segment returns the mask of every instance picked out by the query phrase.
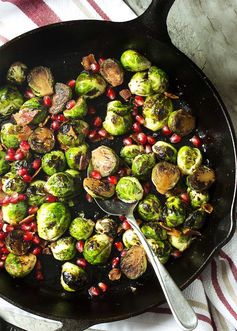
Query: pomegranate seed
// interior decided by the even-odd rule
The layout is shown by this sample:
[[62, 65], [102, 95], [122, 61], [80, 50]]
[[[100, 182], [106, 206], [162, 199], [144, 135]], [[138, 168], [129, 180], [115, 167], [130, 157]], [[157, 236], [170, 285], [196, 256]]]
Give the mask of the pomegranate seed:
[[32, 254], [36, 256], [40, 255], [42, 250], [41, 251], [41, 247], [35, 247], [32, 252]]
[[15, 154], [15, 150], [13, 148], [9, 148], [7, 151], [7, 154]]
[[5, 229], [5, 232], [8, 233], [13, 231], [14, 229], [15, 228], [11, 225], [7, 225]]
[[35, 267], [36, 270], [38, 271], [42, 269], [42, 266], [41, 261], [37, 260]]
[[138, 115], [138, 110], [135, 106], [133, 109], [132, 116], [134, 116], [134, 117]]
[[38, 208], [37, 206], [32, 206], [28, 208], [28, 214], [31, 215], [35, 214], [37, 212]]
[[6, 232], [5, 234], [2, 230], [0, 233], [0, 240], [2, 240], [6, 238]]
[[122, 251], [123, 250], [123, 246], [122, 242], [115, 242], [114, 245], [117, 249], [118, 251]]
[[110, 86], [107, 90], [106, 95], [109, 99], [114, 100], [116, 96], [116, 94], [113, 88], [111, 87]]
[[9, 254], [4, 254], [1, 256], [1, 260], [5, 261], [8, 255]]
[[32, 222], [28, 225], [30, 226], [30, 230], [32, 230], [34, 232], [38, 231], [37, 230], [37, 226], [36, 222]]
[[181, 198], [183, 202], [188, 203], [190, 202], [190, 199], [188, 193], [183, 193], [180, 195], [180, 199]]
[[118, 180], [117, 181], [117, 177], [115, 176], [109, 176], [108, 179], [109, 183], [113, 185], [116, 185]]
[[93, 122], [93, 126], [98, 127], [100, 127], [102, 124], [102, 119], [100, 117], [96, 117]]
[[92, 63], [90, 66], [91, 69], [93, 73], [98, 73], [100, 69], [100, 65], [97, 63]]
[[0, 269], [3, 269], [4, 267], [4, 263], [5, 265], [4, 261], [0, 261]]
[[37, 271], [36, 274], [35, 278], [37, 278], [35, 279], [39, 281], [44, 280], [44, 277], [42, 272], [41, 271]]
[[67, 83], [68, 86], [72, 88], [74, 88], [76, 83], [76, 81], [72, 79], [73, 80], [69, 80]]
[[139, 133], [142, 131], [140, 123], [136, 122], [135, 122], [132, 127], [133, 131]]
[[90, 108], [89, 106], [88, 113], [88, 114], [92, 115], [96, 114], [96, 109], [95, 108], [91, 106]]
[[101, 65], [105, 60], [105, 58], [101, 57], [100, 59], [99, 57], [98, 63]]
[[7, 246], [6, 248], [5, 246], [1, 248], [1, 252], [4, 254], [8, 254], [9, 253], [9, 249], [8, 251]]
[[75, 100], [71, 100], [69, 101], [68, 101], [66, 105], [66, 109], [70, 110], [71, 109], [75, 106], [76, 102]]
[[27, 198], [28, 197], [24, 194], [19, 194], [18, 197], [18, 201], [25, 201]]
[[27, 230], [27, 232], [31, 230], [31, 226], [27, 224], [22, 224], [21, 227], [22, 230], [26, 232]]
[[131, 225], [125, 220], [124, 222], [123, 220], [122, 227], [125, 231], [131, 228]]
[[39, 169], [41, 165], [41, 159], [35, 159], [32, 164], [32, 168], [35, 170]]
[[1, 239], [0, 242], [0, 248], [1, 248], [5, 246], [5, 241], [4, 243]]
[[26, 168], [21, 168], [17, 170], [17, 174], [20, 176], [24, 176], [24, 175], [28, 174], [28, 169]]
[[89, 295], [92, 296], [98, 296], [100, 293], [99, 288], [95, 287], [90, 287], [88, 290]]
[[135, 96], [134, 100], [134, 104], [137, 106], [142, 106], [144, 103], [144, 98], [141, 96]]
[[46, 107], [51, 107], [52, 103], [51, 97], [49, 96], [44, 96], [43, 98], [43, 102]]
[[144, 184], [143, 185], [144, 194], [148, 194], [149, 193], [151, 189], [151, 185], [150, 182], [147, 182]]
[[57, 120], [58, 116], [59, 115], [55, 114], [51, 116], [51, 120], [54, 120], [52, 121]]
[[3, 200], [1, 201], [2, 205], [8, 205], [10, 202], [10, 197], [9, 196], [5, 196]]
[[23, 152], [24, 151], [19, 150], [21, 151], [16, 152], [15, 156], [15, 160], [20, 160], [24, 159], [25, 155]]
[[91, 141], [92, 140], [95, 139], [98, 135], [97, 136], [97, 131], [95, 130], [93, 130], [89, 132], [88, 137]]
[[0, 221], [0, 230], [2, 230], [4, 222], [2, 221]]
[[79, 267], [86, 268], [87, 264], [87, 261], [83, 258], [78, 258], [76, 261], [76, 263]]
[[51, 128], [55, 131], [59, 130], [60, 126], [60, 122], [55, 120], [55, 122], [54, 120], [51, 124]]
[[100, 129], [98, 132], [98, 135], [104, 138], [106, 138], [108, 136], [108, 132], [104, 129]]
[[26, 241], [32, 241], [34, 237], [32, 232], [29, 231], [25, 232], [25, 233], [23, 237], [23, 240]]
[[33, 90], [27, 89], [24, 94], [25, 98], [30, 99], [34, 97], [35, 96], [33, 92], [31, 91]]
[[29, 175], [27, 174], [22, 176], [24, 182], [29, 183], [32, 181], [32, 177]]
[[8, 161], [15, 161], [15, 155], [13, 154], [8, 154], [5, 156], [5, 160]]
[[127, 250], [125, 248], [121, 253], [121, 255], [120, 253], [121, 257], [123, 257], [127, 254]]
[[202, 141], [199, 136], [194, 135], [190, 140], [190, 141], [193, 145], [193, 146], [198, 148], [201, 147], [202, 143]]
[[101, 290], [102, 292], [106, 292], [108, 289], [108, 285], [102, 282], [100, 282], [99, 281], [98, 286]]
[[164, 126], [162, 129], [163, 134], [166, 135], [171, 135], [172, 133], [172, 132], [169, 128], [168, 126]]
[[180, 258], [182, 256], [182, 252], [178, 251], [180, 250], [176, 250], [172, 252], [171, 251], [171, 255], [175, 258]]
[[102, 177], [100, 173], [98, 172], [100, 171], [93, 170], [91, 173], [91, 177], [95, 179], [101, 179]]
[[9, 203], [16, 204], [18, 201], [18, 195], [14, 196], [11, 196], [9, 200]]
[[116, 267], [119, 263], [120, 260], [119, 257], [114, 257], [112, 260], [112, 268]]
[[60, 115], [57, 115], [57, 120], [60, 122], [65, 122], [66, 121], [66, 117], [62, 114], [58, 114]]
[[182, 138], [182, 137], [174, 133], [170, 138], [170, 142], [175, 144], [180, 142]]
[[34, 244], [39, 245], [40, 243], [40, 238], [36, 235], [35, 235], [32, 240]]
[[147, 136], [142, 132], [141, 132], [137, 134], [137, 140], [140, 144], [145, 145], [147, 142]]
[[149, 154], [150, 153], [152, 152], [152, 147], [151, 146], [147, 144], [145, 147], [145, 153]]
[[53, 196], [47, 196], [46, 199], [46, 201], [52, 203], [52, 202], [56, 202], [58, 200], [57, 197]]
[[27, 152], [28, 150], [29, 152], [30, 147], [29, 143], [27, 141], [23, 140], [23, 142], [22, 140], [19, 146], [20, 148], [21, 149]]
[[147, 136], [147, 141], [150, 145], [154, 145], [156, 143], [156, 139], [152, 136]]
[[84, 248], [84, 241], [83, 240], [79, 240], [76, 244], [76, 248], [81, 254], [83, 252]]
[[129, 137], [123, 139], [123, 143], [125, 146], [130, 145], [134, 144], [133, 143], [132, 139]]
[[86, 199], [90, 204], [93, 200], [93, 198], [91, 197], [92, 196], [87, 193], [86, 195]]
[[137, 116], [135, 118], [138, 123], [143, 124], [144, 123], [144, 119], [143, 116], [139, 115], [135, 115]]
[[125, 215], [120, 215], [119, 218], [121, 222], [122, 220], [122, 222], [127, 220]]

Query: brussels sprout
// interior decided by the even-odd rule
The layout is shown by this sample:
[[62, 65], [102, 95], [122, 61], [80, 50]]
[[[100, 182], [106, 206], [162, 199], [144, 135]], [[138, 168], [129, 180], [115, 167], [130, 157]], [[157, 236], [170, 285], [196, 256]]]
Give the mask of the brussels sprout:
[[6, 78], [9, 83], [18, 85], [22, 85], [26, 79], [27, 66], [25, 64], [18, 61], [19, 62], [15, 62], [9, 67]]
[[0, 175], [3, 175], [9, 171], [10, 167], [9, 163], [6, 161], [5, 156], [6, 158], [6, 153], [4, 151], [0, 151]]
[[1, 142], [8, 148], [16, 148], [19, 146], [20, 142], [20, 135], [23, 133], [24, 129], [25, 128], [19, 125], [15, 125], [11, 123], [6, 123], [2, 125], [1, 132]]
[[71, 121], [64, 123], [60, 128], [58, 133], [57, 138], [60, 144], [64, 147], [73, 147], [81, 145], [84, 141], [85, 137], [88, 132], [89, 128], [89, 124], [84, 121], [80, 120], [74, 120], [73, 122]]
[[24, 156], [26, 157], [22, 160], [18, 160], [11, 163], [11, 172], [15, 174], [17, 173], [19, 169], [24, 168], [26, 168], [29, 173], [33, 172], [32, 171], [32, 167], [33, 157], [28, 153]]
[[137, 73], [133, 75], [128, 84], [130, 90], [132, 94], [134, 94], [142, 96], [148, 96], [152, 94], [153, 93], [151, 85], [151, 83], [148, 79], [147, 74], [147, 72], [137, 72]]
[[122, 241], [123, 241], [125, 247], [128, 248], [129, 248], [135, 245], [139, 245], [141, 244], [139, 239], [135, 232], [133, 231], [135, 230], [129, 229], [125, 231], [122, 237]]
[[173, 105], [171, 100], [162, 96], [159, 94], [154, 94], [156, 95], [148, 96], [146, 99], [143, 106], [143, 114], [145, 119], [144, 124], [144, 126], [153, 131], [155, 131], [160, 130], [163, 126], [167, 124], [169, 115], [173, 110]]
[[122, 116], [119, 115], [114, 112], [110, 111], [106, 113], [105, 121], [103, 122], [103, 126], [106, 131], [112, 135], [116, 136], [125, 134], [126, 133], [131, 129], [132, 125], [132, 118], [130, 114]]
[[113, 59], [109, 58], [107, 58], [101, 63], [100, 68], [100, 73], [108, 83], [112, 85], [113, 87], [121, 85], [123, 82], [124, 76], [124, 72], [119, 62]]
[[65, 109], [63, 113], [66, 118], [73, 119], [78, 119], [85, 117], [87, 113], [87, 109], [88, 110], [86, 101], [84, 97], [79, 97], [74, 106], [70, 109]]
[[68, 228], [71, 220], [71, 216], [68, 208], [63, 203], [59, 202], [54, 202], [52, 203], [43, 203], [37, 212], [37, 220], [38, 234], [40, 238], [47, 240], [54, 241], [61, 237]]
[[122, 102], [118, 100], [113, 100], [107, 104], [107, 110], [108, 112], [111, 111], [121, 116], [127, 115], [127, 114], [131, 113], [132, 105], [130, 104], [122, 104]]
[[69, 262], [67, 262], [62, 265], [61, 280], [61, 284], [65, 291], [74, 292], [81, 289], [87, 285], [88, 279], [87, 273], [81, 268], [76, 265]]
[[84, 257], [90, 264], [95, 265], [106, 263], [110, 255], [112, 247], [112, 239], [108, 236], [104, 234], [97, 234], [86, 240], [84, 247], [83, 253]]
[[156, 161], [154, 153], [150, 153], [148, 154], [142, 154], [138, 155], [133, 159], [132, 164], [132, 174], [140, 179], [147, 179], [149, 176], [153, 167], [155, 166]]
[[24, 100], [21, 94], [16, 87], [8, 86], [3, 86], [5, 87], [0, 87], [0, 115], [5, 116], [11, 115], [12, 113], [16, 111], [20, 108], [24, 101]]
[[10, 172], [6, 174], [5, 174], [3, 178], [2, 179], [2, 191], [8, 194], [12, 194], [16, 192], [19, 193], [23, 192], [26, 188], [26, 184], [23, 180], [22, 177], [16, 174]]
[[43, 156], [42, 161], [42, 168], [45, 173], [50, 176], [58, 172], [59, 172], [63, 171], [66, 167], [66, 159], [63, 152], [58, 150], [54, 150], [49, 153], [47, 153]]
[[121, 56], [120, 60], [124, 68], [129, 71], [136, 72], [145, 70], [150, 68], [151, 64], [149, 60], [142, 55], [137, 52], [138, 51], [132, 50], [125, 50]]
[[51, 151], [53, 148], [55, 144], [55, 140], [53, 132], [50, 129], [46, 128], [41, 128], [39, 127], [33, 131], [29, 138], [29, 143], [32, 150], [37, 153], [44, 154]]
[[191, 205], [193, 208], [197, 208], [201, 207], [201, 206], [209, 201], [209, 193], [207, 191], [199, 192], [195, 190], [188, 188], [187, 191], [189, 195]]
[[91, 219], [87, 219], [83, 217], [76, 217], [72, 222], [69, 228], [70, 235], [76, 239], [79, 240], [84, 240], [88, 239], [91, 235], [93, 231], [95, 224]]
[[126, 253], [125, 255], [121, 257], [120, 267], [123, 274], [128, 278], [134, 280], [138, 278], [144, 274], [147, 268], [147, 261], [146, 254], [142, 246], [132, 246]]
[[62, 83], [56, 83], [55, 86], [55, 93], [53, 96], [52, 101], [52, 105], [49, 110], [50, 113], [53, 114], [57, 114], [63, 111], [66, 104], [71, 98], [72, 94], [71, 88], [67, 85]]
[[171, 227], [175, 227], [183, 223], [185, 220], [187, 212], [186, 208], [183, 202], [179, 197], [172, 196], [168, 198], [165, 204], [164, 212], [163, 213], [163, 217], [167, 226]]
[[138, 145], [132, 144], [133, 145], [128, 145], [123, 147], [120, 152], [120, 156], [125, 160], [127, 164], [131, 165], [134, 158], [139, 155], [145, 153], [145, 150], [143, 146], [142, 145]]
[[94, 74], [90, 72], [83, 72], [77, 77], [76, 82], [75, 91], [79, 96], [83, 96], [90, 99], [95, 98], [99, 96], [105, 92], [106, 87], [106, 83], [104, 79], [98, 74]]
[[195, 172], [187, 177], [187, 183], [188, 187], [197, 191], [200, 192], [206, 191], [214, 182], [215, 180], [215, 174], [214, 170], [206, 166], [200, 166]]
[[155, 66], [151, 66], [148, 72], [148, 78], [150, 82], [152, 89], [155, 93], [162, 93], [166, 91], [168, 83], [168, 78], [166, 73], [161, 69]]
[[12, 253], [16, 255], [23, 255], [27, 253], [31, 246], [31, 242], [27, 241], [24, 241], [23, 238], [25, 233], [21, 230], [13, 230], [7, 234], [5, 241], [6, 246], [10, 253]]
[[20, 201], [15, 204], [10, 203], [10, 204], [3, 206], [2, 207], [3, 221], [4, 221], [12, 225], [19, 223], [22, 220], [27, 216], [27, 212], [28, 208], [26, 202], [24, 201]]
[[67, 169], [65, 172], [70, 175], [73, 179], [74, 185], [74, 189], [73, 196], [76, 196], [81, 193], [82, 189], [82, 178], [80, 172], [76, 170], [72, 169]]
[[46, 191], [53, 195], [57, 197], [67, 197], [72, 196], [75, 192], [73, 177], [69, 174], [65, 172], [58, 172], [51, 176], [46, 183], [45, 187]]
[[105, 234], [109, 236], [110, 237], [114, 238], [117, 234], [117, 228], [118, 228], [117, 224], [113, 219], [109, 218], [105, 217], [107, 218], [105, 218], [98, 220], [97, 221], [95, 225], [96, 232], [100, 234]]
[[45, 106], [43, 106], [39, 99], [40, 98], [32, 98], [28, 100], [21, 106], [21, 107], [19, 112], [13, 115], [14, 118], [17, 124], [20, 125], [24, 126], [29, 124], [33, 124], [36, 125], [44, 121], [47, 115], [47, 110]]
[[7, 257], [5, 263], [5, 268], [6, 270], [12, 277], [21, 278], [26, 276], [33, 270], [37, 260], [36, 256], [30, 253], [25, 255], [19, 256], [12, 253], [9, 253]]
[[183, 226], [194, 230], [199, 230], [204, 225], [206, 218], [206, 213], [204, 209], [200, 208], [194, 211], [188, 216], [183, 224]]
[[56, 260], [64, 261], [65, 260], [71, 260], [76, 254], [76, 248], [75, 246], [76, 242], [74, 238], [70, 237], [64, 237], [66, 238], [61, 238], [56, 241], [52, 243], [51, 243], [50, 247], [53, 255]]
[[54, 91], [53, 92], [53, 88], [54, 80], [50, 69], [46, 67], [41, 66], [37, 67], [36, 67], [31, 70], [27, 77], [28, 83], [35, 95], [41, 97], [48, 95], [52, 95]]
[[173, 111], [169, 116], [168, 121], [168, 125], [171, 131], [181, 136], [185, 136], [192, 132], [195, 128], [195, 117], [188, 113], [182, 109], [179, 110], [175, 111]]
[[113, 196], [115, 192], [115, 185], [110, 184], [108, 181], [98, 180], [100, 179], [88, 178], [84, 178], [83, 182], [83, 186], [86, 192], [90, 195], [95, 198], [109, 198]]
[[155, 254], [159, 259], [162, 264], [165, 264], [168, 260], [170, 256], [171, 251], [171, 247], [168, 241], [163, 241], [151, 239], [147, 239], [147, 241], [151, 247]]
[[138, 211], [139, 215], [143, 220], [148, 221], [157, 221], [160, 219], [162, 210], [161, 209], [161, 204], [158, 198], [153, 194], [148, 194], [138, 205]]
[[45, 186], [46, 182], [42, 180], [37, 180], [33, 182], [32, 182], [29, 187], [28, 187], [26, 192], [28, 199], [28, 201], [29, 205], [34, 206], [39, 206], [45, 202], [46, 202], [46, 200], [47, 194], [45, 190]]
[[89, 151], [88, 146], [87, 144], [83, 144], [80, 146], [76, 147], [72, 147], [66, 150], [65, 154], [68, 166], [72, 169], [81, 170], [79, 171], [84, 170], [87, 168], [89, 161], [90, 155]]
[[119, 159], [116, 153], [110, 148], [106, 146], [102, 145], [103, 146], [100, 146], [94, 150], [92, 152], [91, 164], [92, 168], [100, 173], [102, 177], [106, 177], [114, 173], [118, 170], [119, 163]]
[[191, 174], [201, 165], [202, 161], [202, 155], [199, 149], [198, 148], [194, 148], [187, 146], [183, 146], [179, 149], [177, 157], [177, 164], [181, 171], [184, 175], [189, 175]]
[[120, 178], [116, 186], [116, 192], [119, 199], [124, 202], [129, 203], [133, 203], [138, 201], [142, 199], [143, 195], [143, 190], [142, 186], [139, 181], [135, 178], [130, 176], [127, 176]]
[[160, 162], [156, 164], [152, 171], [152, 181], [155, 186], [157, 191], [161, 194], [165, 194], [170, 190], [176, 185], [180, 178], [180, 172], [179, 168], [175, 165], [172, 164], [165, 161], [164, 162]]
[[153, 222], [149, 222], [143, 225], [142, 224], [141, 230], [145, 237], [149, 239], [159, 240], [163, 240], [167, 239], [167, 235], [166, 230], [165, 230], [158, 225], [160, 224]]
[[161, 161], [165, 161], [176, 164], [177, 155], [177, 151], [175, 147], [168, 143], [163, 141], [157, 141], [152, 147], [153, 152], [156, 154], [157, 158]]
[[192, 240], [192, 237], [188, 235], [183, 235], [177, 236], [171, 235], [169, 238], [171, 245], [177, 249], [182, 252], [187, 249], [190, 245]]

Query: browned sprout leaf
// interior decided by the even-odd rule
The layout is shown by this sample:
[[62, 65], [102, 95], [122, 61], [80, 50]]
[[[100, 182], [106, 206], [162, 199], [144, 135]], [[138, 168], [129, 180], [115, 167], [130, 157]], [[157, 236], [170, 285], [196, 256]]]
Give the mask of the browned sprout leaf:
[[35, 95], [41, 97], [48, 95], [52, 95], [54, 92], [53, 88], [54, 80], [50, 69], [46, 67], [40, 66], [32, 69], [29, 74], [27, 78], [28, 82], [28, 84], [31, 88]]
[[49, 110], [50, 113], [53, 114], [57, 114], [63, 111], [67, 102], [71, 99], [72, 94], [71, 89], [68, 85], [61, 83], [56, 83], [55, 86], [55, 93], [53, 96], [52, 101], [52, 105]]
[[100, 72], [104, 79], [114, 87], [122, 84], [123, 82], [124, 76], [124, 72], [121, 66], [116, 60], [110, 58], [103, 61], [100, 67]]
[[136, 279], [138, 278], [146, 271], [147, 267], [147, 260], [145, 252], [143, 247], [141, 246], [132, 246], [121, 259], [121, 261], [120, 265], [122, 273], [124, 273], [127, 278], [132, 279]]

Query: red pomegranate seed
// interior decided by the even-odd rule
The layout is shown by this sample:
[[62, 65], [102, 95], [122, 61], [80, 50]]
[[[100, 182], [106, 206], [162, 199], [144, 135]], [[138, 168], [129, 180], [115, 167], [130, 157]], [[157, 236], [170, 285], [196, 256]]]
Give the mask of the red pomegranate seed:
[[73, 108], [75, 106], [76, 102], [75, 100], [72, 100], [68, 101], [66, 105], [66, 109], [68, 109], [68, 110]]
[[202, 140], [196, 135], [194, 135], [190, 140], [190, 141], [193, 145], [193, 146], [198, 148], [201, 147], [202, 143]]
[[100, 129], [98, 132], [98, 135], [104, 138], [106, 138], [108, 136], [108, 132], [104, 129]]
[[143, 184], [143, 186], [144, 194], [148, 194], [149, 193], [151, 189], [151, 185], [150, 182], [147, 182]]
[[91, 197], [92, 196], [87, 193], [86, 195], [86, 199], [90, 204], [93, 200], [93, 198]]
[[13, 148], [9, 148], [8, 150], [7, 148], [7, 154], [15, 154], [15, 150]]
[[37, 223], [35, 222], [31, 222], [29, 225], [31, 230], [34, 232], [38, 231], [37, 230]]
[[99, 281], [98, 286], [101, 290], [102, 292], [106, 292], [108, 289], [108, 285], [102, 282], [100, 282]]
[[72, 79], [73, 80], [69, 80], [67, 83], [68, 86], [72, 88], [74, 88], [76, 83], [76, 81]]
[[111, 87], [110, 86], [107, 90], [106, 95], [109, 99], [114, 100], [116, 96], [116, 94], [113, 88]]
[[16, 196], [11, 196], [9, 200], [9, 203], [16, 204], [18, 201], [18, 195], [14, 195]]
[[32, 181], [32, 177], [31, 176], [26, 174], [27, 175], [25, 175], [22, 177], [24, 182], [29, 183]]
[[2, 230], [0, 233], [0, 240], [2, 240], [6, 238], [6, 232], [5, 234]]
[[94, 288], [93, 286], [89, 288], [88, 291], [89, 295], [92, 296], [98, 296], [100, 293], [99, 288], [95, 287]]
[[6, 231], [8, 233], [13, 231], [14, 229], [15, 228], [11, 225], [7, 225], [5, 229], [5, 233]]
[[123, 243], [121, 242], [115, 242], [114, 245], [117, 249], [118, 251], [122, 251], [124, 247], [123, 248]]
[[125, 248], [121, 253], [121, 255], [120, 253], [121, 257], [123, 257], [127, 254], [127, 250]]
[[14, 161], [15, 161], [15, 155], [13, 154], [8, 154], [5, 156], [5, 160], [7, 161], [11, 161], [9, 162]]
[[1, 248], [5, 246], [5, 241], [4, 243], [1, 239], [0, 242], [0, 248]]
[[57, 131], [60, 127], [60, 122], [55, 120], [55, 122], [54, 120], [51, 124], [51, 128], [55, 131]]
[[3, 269], [4, 267], [4, 263], [5, 265], [4, 261], [0, 261], [0, 269]]
[[43, 98], [43, 102], [46, 107], [50, 107], [52, 105], [52, 101], [50, 96], [44, 96]]
[[57, 120], [58, 116], [59, 115], [55, 114], [51, 116], [51, 120], [54, 120], [52, 121]]
[[10, 202], [10, 197], [9, 196], [5, 196], [1, 202], [2, 205], [8, 205]]
[[137, 106], [142, 106], [144, 103], [144, 98], [141, 96], [137, 96], [139, 95], [135, 96], [134, 100], [134, 104]]
[[189, 203], [190, 201], [190, 199], [188, 193], [182, 193], [180, 196], [180, 197], [182, 200], [183, 201], [186, 203]]
[[152, 152], [152, 147], [151, 146], [147, 144], [145, 147], [145, 153], [149, 154], [150, 153]]
[[116, 176], [109, 176], [108, 179], [109, 183], [113, 185], [116, 185], [118, 180]]
[[27, 224], [23, 224], [22, 223], [21, 228], [23, 231], [28, 231], [26, 232], [31, 231], [31, 226]]
[[27, 141], [23, 140], [23, 142], [22, 140], [19, 146], [20, 148], [21, 149], [27, 152], [28, 150], [29, 152], [30, 147], [29, 143]]
[[58, 114], [60, 115], [57, 115], [57, 120], [60, 122], [65, 122], [66, 121], [66, 117], [62, 114]]
[[134, 107], [132, 112], [132, 116], [136, 117], [138, 114], [138, 109], [135, 107]]
[[156, 143], [156, 139], [152, 136], [147, 136], [147, 141], [150, 145], [154, 145]]
[[140, 123], [136, 122], [135, 122], [132, 127], [133, 131], [137, 133], [140, 133], [142, 131]]
[[101, 57], [100, 59], [99, 57], [98, 63], [101, 65], [105, 60], [105, 58]]
[[182, 138], [182, 137], [174, 133], [170, 138], [170, 142], [175, 144], [180, 142]]
[[53, 196], [47, 196], [46, 199], [46, 201], [52, 203], [57, 201], [58, 200], [57, 197]]
[[122, 227], [125, 231], [131, 228], [131, 225], [125, 220], [124, 222], [123, 220]]
[[27, 89], [24, 94], [25, 98], [30, 99], [34, 97], [35, 96], [33, 92], [31, 91], [33, 90]]
[[32, 206], [28, 208], [28, 214], [31, 215], [36, 214], [36, 213], [38, 209], [38, 207], [36, 206]]
[[163, 134], [166, 135], [171, 135], [172, 133], [172, 132], [169, 128], [168, 126], [164, 126], [162, 129]]
[[21, 194], [18, 195], [18, 201], [24, 201], [28, 198], [27, 197], [26, 195], [21, 193]]
[[37, 260], [35, 267], [36, 270], [38, 271], [42, 269], [42, 266], [41, 261]]
[[100, 117], [96, 117], [93, 122], [93, 126], [98, 127], [100, 127], [102, 124], [102, 119]]
[[32, 240], [33, 243], [37, 245], [41, 244], [40, 243], [40, 238], [36, 235], [35, 235]]
[[178, 251], [180, 250], [176, 250], [172, 252], [171, 251], [171, 255], [175, 258], [180, 258], [182, 256], [182, 252]]
[[24, 159], [25, 155], [23, 152], [24, 151], [18, 150], [20, 151], [16, 152], [15, 156], [15, 160], [20, 160]]
[[84, 241], [83, 240], [79, 240], [76, 244], [76, 248], [81, 254], [83, 252], [84, 248]]
[[123, 139], [123, 143], [125, 146], [130, 145], [134, 144], [133, 143], [132, 139], [129, 137], [127, 137]]
[[143, 124], [144, 123], [144, 119], [143, 116], [139, 115], [135, 115], [137, 116], [135, 118], [138, 123]]
[[41, 271], [37, 271], [36, 274], [35, 278], [37, 278], [35, 279], [39, 281], [44, 280], [44, 277], [42, 272]]
[[92, 115], [96, 114], [96, 110], [95, 107], [90, 106], [88, 109], [88, 114]]
[[29, 231], [25, 232], [25, 233], [23, 237], [23, 240], [26, 241], [32, 241], [34, 237], [32, 232]]
[[87, 264], [87, 261], [83, 258], [78, 258], [76, 261], [76, 263], [79, 267], [86, 268]]
[[35, 159], [32, 164], [32, 168], [35, 170], [39, 169], [41, 165], [41, 159]]
[[89, 132], [88, 137], [90, 140], [94, 140], [98, 135], [96, 130], [93, 130]]
[[91, 172], [91, 177], [95, 179], [101, 179], [102, 177], [100, 173], [98, 172], [100, 171], [94, 170]]
[[141, 132], [137, 134], [137, 140], [140, 144], [145, 145], [147, 142], [147, 136], [142, 132]]
[[125, 215], [120, 215], [119, 218], [121, 222], [122, 220], [122, 222], [127, 220]]
[[24, 175], [28, 174], [28, 169], [26, 168], [21, 168], [17, 170], [17, 174], [20, 176], [24, 176]]
[[42, 250], [41, 247], [36, 247], [32, 250], [32, 254], [36, 256], [40, 255]]
[[2, 230], [2, 228], [4, 224], [4, 223], [1, 219], [0, 222], [0, 230]]
[[1, 252], [4, 254], [8, 254], [9, 253], [9, 249], [8, 251], [7, 246], [6, 248], [5, 246], [1, 248]]
[[116, 267], [119, 263], [120, 260], [119, 257], [114, 257], [112, 260], [112, 268]]
[[8, 255], [9, 254], [4, 254], [1, 256], [1, 260], [5, 261]]
[[93, 73], [98, 73], [100, 71], [100, 67], [99, 63], [92, 63], [90, 66], [91, 69]]

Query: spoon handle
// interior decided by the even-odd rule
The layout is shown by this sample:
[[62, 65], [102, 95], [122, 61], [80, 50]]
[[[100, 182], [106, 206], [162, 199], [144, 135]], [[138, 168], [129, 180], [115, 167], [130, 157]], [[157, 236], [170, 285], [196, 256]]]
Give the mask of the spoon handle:
[[198, 322], [197, 317], [195, 313], [187, 301], [184, 297], [182, 293], [175, 283], [166, 269], [160, 262], [147, 242], [136, 221], [133, 215], [126, 215], [128, 221], [137, 235], [144, 248], [149, 259], [152, 265], [163, 291], [169, 306], [176, 321], [179, 326], [184, 330], [192, 330], [196, 327]]

